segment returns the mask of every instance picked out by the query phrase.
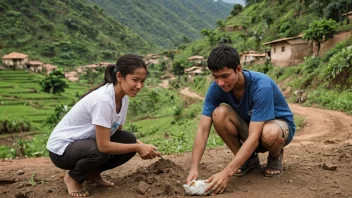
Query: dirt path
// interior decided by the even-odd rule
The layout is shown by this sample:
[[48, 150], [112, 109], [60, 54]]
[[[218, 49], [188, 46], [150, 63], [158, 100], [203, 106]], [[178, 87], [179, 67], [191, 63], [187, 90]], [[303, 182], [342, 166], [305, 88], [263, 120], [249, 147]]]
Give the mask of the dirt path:
[[[259, 197], [263, 198], [282, 197], [352, 197], [352, 117], [341, 112], [333, 111], [301, 106], [297, 104], [290, 104], [290, 107], [295, 114], [306, 118], [304, 127], [297, 132], [291, 144], [285, 149], [284, 162], [284, 174], [276, 178], [267, 178], [262, 175], [262, 169], [257, 169], [240, 178], [235, 177], [231, 178], [227, 191], [215, 197]], [[165, 160], [156, 159], [145, 162], [136, 156], [126, 164], [104, 173], [104, 176], [114, 182], [117, 186], [110, 188], [103, 188], [85, 184], [91, 193], [91, 197], [103, 197], [107, 198], [118, 197], [184, 197], [182, 186], [187, 176], [191, 157], [191, 153], [164, 156]], [[66, 172], [55, 167], [48, 158], [38, 158], [34, 159], [4, 160], [0, 161], [0, 197], [14, 197], [20, 193], [25, 194], [29, 197], [69, 197], [62, 179]], [[205, 179], [223, 169], [234, 156], [225, 146], [214, 149], [209, 149], [205, 151], [200, 168], [200, 179]], [[260, 154], [261, 165], [266, 163], [267, 154]], [[195, 96], [187, 88], [180, 92], [191, 97]], [[137, 192], [146, 189], [146, 195], [141, 195]], [[35, 186], [30, 184], [36, 182]]]

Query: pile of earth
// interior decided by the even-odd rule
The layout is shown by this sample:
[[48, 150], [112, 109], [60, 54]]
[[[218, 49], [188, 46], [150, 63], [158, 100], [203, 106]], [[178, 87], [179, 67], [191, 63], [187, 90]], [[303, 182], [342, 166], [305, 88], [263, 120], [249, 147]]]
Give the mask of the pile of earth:
[[188, 173], [180, 166], [175, 164], [171, 160], [167, 159], [161, 159], [146, 167], [142, 167], [138, 168], [135, 172], [122, 178], [118, 183], [118, 187], [129, 189], [142, 195], [145, 195], [153, 197], [160, 196], [178, 196], [176, 195], [184, 196], [184, 191], [183, 184], [186, 179]]

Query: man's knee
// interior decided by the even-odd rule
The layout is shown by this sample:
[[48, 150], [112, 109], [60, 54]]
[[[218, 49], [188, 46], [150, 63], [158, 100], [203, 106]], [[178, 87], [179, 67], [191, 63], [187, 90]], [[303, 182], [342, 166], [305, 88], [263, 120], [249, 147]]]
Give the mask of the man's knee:
[[224, 122], [226, 116], [228, 115], [228, 111], [229, 111], [227, 106], [223, 105], [218, 106], [213, 112], [212, 115], [212, 120], [214, 124], [223, 123], [223, 120]]
[[265, 124], [263, 128], [261, 137], [261, 141], [264, 146], [270, 146], [268, 147], [275, 145], [277, 142], [282, 140], [282, 132], [281, 128], [276, 125], [277, 124], [268, 123], [266, 124]]

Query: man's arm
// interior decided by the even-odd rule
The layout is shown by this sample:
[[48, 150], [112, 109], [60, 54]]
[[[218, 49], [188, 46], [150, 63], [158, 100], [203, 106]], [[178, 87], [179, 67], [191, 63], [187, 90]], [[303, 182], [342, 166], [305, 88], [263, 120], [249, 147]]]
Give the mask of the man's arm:
[[187, 184], [191, 182], [191, 180], [196, 179], [198, 175], [198, 167], [206, 147], [206, 144], [209, 136], [211, 124], [212, 124], [212, 120], [211, 117], [206, 116], [202, 115], [200, 119], [199, 125], [196, 134], [194, 141], [194, 144], [192, 154], [191, 168], [190, 173], [187, 179]]

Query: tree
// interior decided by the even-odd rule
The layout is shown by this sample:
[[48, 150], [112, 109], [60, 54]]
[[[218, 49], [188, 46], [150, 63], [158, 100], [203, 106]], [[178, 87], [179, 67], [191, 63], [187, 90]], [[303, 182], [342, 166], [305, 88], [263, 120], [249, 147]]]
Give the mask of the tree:
[[336, 21], [329, 19], [330, 20], [322, 19], [324, 20], [314, 21], [310, 24], [309, 25], [309, 29], [304, 32], [303, 39], [310, 40], [314, 41], [316, 44], [318, 48], [317, 52], [317, 56], [319, 56], [319, 55], [321, 44], [328, 40], [329, 39], [334, 37], [332, 36], [336, 33], [337, 25]]
[[185, 62], [183, 61], [178, 61], [174, 63], [173, 66], [173, 71], [174, 75], [178, 76], [178, 84], [180, 81], [180, 77], [184, 74]]
[[244, 7], [240, 4], [234, 4], [233, 10], [231, 11], [231, 15], [234, 16], [235, 16], [242, 12], [243, 8]]
[[216, 33], [214, 31], [210, 30], [203, 29], [202, 31], [201, 29], [201, 34], [208, 37], [208, 40], [211, 46], [215, 46], [216, 42], [216, 37], [215, 39]]
[[69, 87], [63, 79], [65, 78], [64, 74], [61, 69], [60, 69], [52, 71], [42, 82], [41, 80], [40, 84], [41, 86], [43, 91], [48, 93], [52, 92], [54, 94], [59, 94], [62, 92], [64, 92], [64, 89]]
[[224, 31], [225, 24], [224, 21], [220, 20], [217, 20], [217, 24], [220, 30], [223, 31]]

